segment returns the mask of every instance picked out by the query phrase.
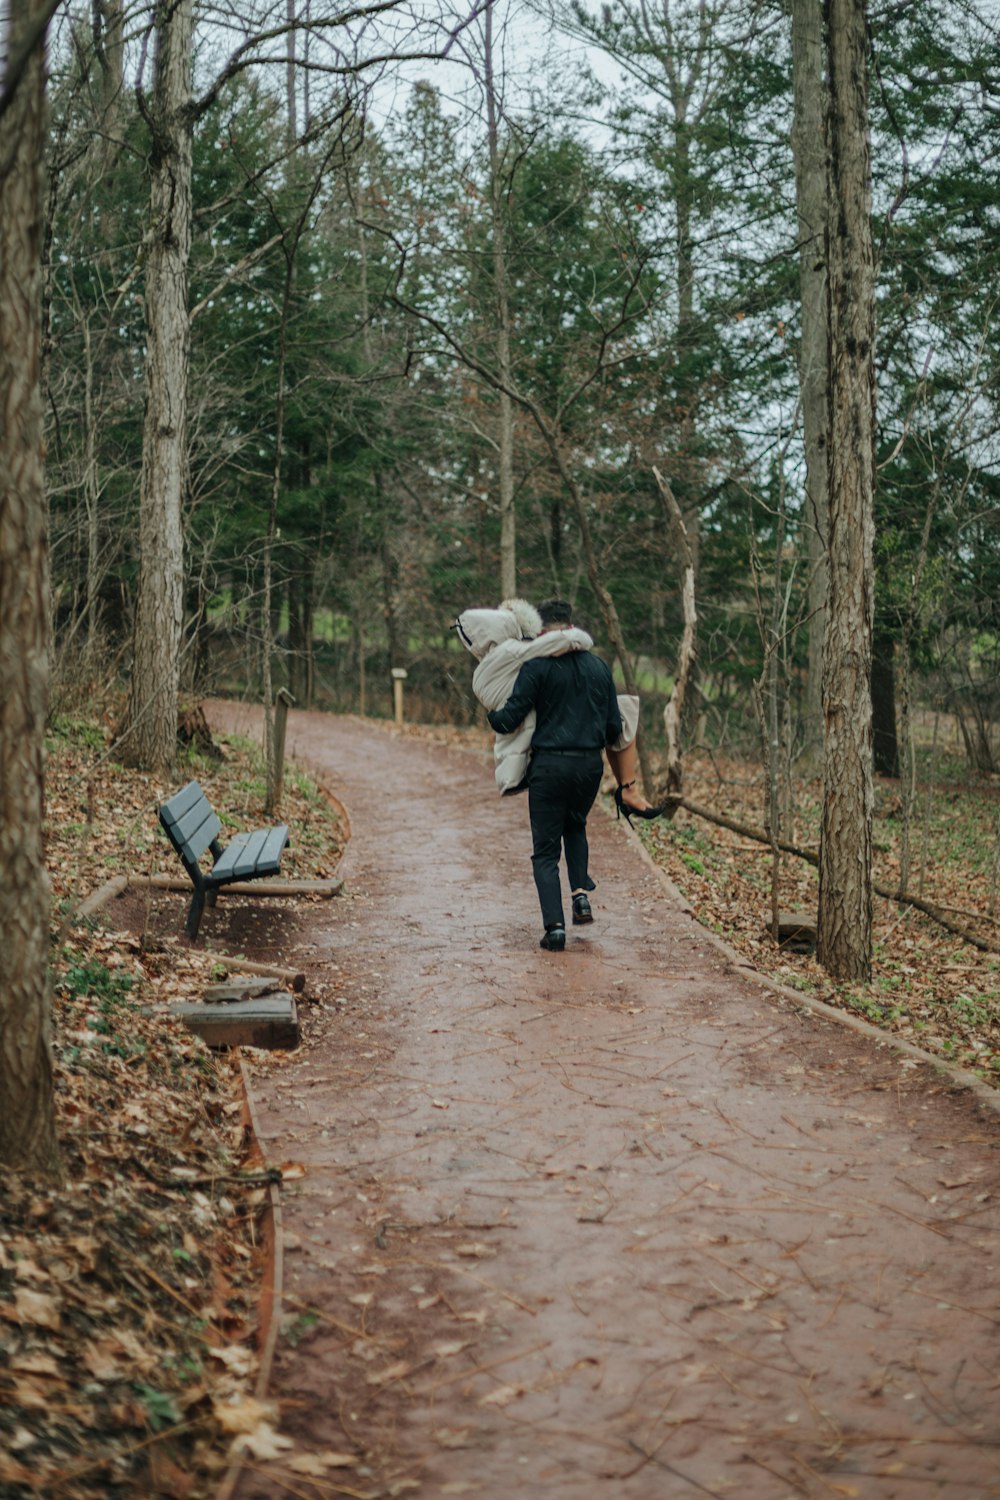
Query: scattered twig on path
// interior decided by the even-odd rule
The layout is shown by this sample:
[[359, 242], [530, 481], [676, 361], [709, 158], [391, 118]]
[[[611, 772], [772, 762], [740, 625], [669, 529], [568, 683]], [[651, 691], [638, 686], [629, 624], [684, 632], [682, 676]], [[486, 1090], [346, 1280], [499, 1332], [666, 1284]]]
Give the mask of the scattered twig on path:
[[949, 1309], [961, 1311], [982, 1318], [986, 1321], [995, 1325], [1000, 1323], [1000, 1319], [981, 1309], [964, 1304], [957, 1303], [942, 1296], [924, 1292], [912, 1286], [908, 1286], [906, 1290], [927, 1300], [936, 1302], [939, 1306], [946, 1305]]
[[765, 1298], [771, 1298], [785, 1289], [781, 1284], [773, 1287], [766, 1287], [719, 1256], [706, 1248], [702, 1250], [702, 1254], [713, 1260], [725, 1269], [756, 1289]]
[[758, 1355], [732, 1343], [728, 1348], [727, 1352], [733, 1354], [740, 1360], [754, 1364], [792, 1378], [802, 1378], [803, 1370], [801, 1366], [797, 1369], [790, 1369], [785, 1365]]
[[286, 1300], [297, 1307], [303, 1309], [318, 1320], [328, 1324], [346, 1335], [375, 1343], [386, 1343], [385, 1339], [368, 1332], [363, 1328], [347, 1324], [320, 1310], [315, 1305], [286, 1293]]
[[428, 1261], [414, 1257], [406, 1257], [404, 1263], [422, 1268], [452, 1274], [459, 1272], [482, 1287], [507, 1301], [532, 1316], [537, 1316], [538, 1308], [531, 1306], [496, 1284], [476, 1274], [463, 1264]]
[[931, 1221], [919, 1218], [889, 1203], [876, 1203], [862, 1198], [858, 1200], [867, 1206], [881, 1211], [887, 1209], [916, 1226], [936, 1234], [940, 1237], [950, 1241], [954, 1238], [948, 1231], [936, 1225]]
[[666, 1461], [660, 1458], [656, 1452], [650, 1453], [635, 1440], [630, 1438], [629, 1446], [642, 1455], [646, 1461], [652, 1463], [670, 1473], [704, 1494], [713, 1497], [713, 1500], [722, 1500], [718, 1492], [707, 1487], [697, 1480], [681, 1471]]
[[445, 1386], [466, 1379], [470, 1379], [477, 1375], [490, 1373], [501, 1366], [541, 1351], [551, 1346], [551, 1340], [545, 1340], [527, 1348], [499, 1358], [485, 1365], [473, 1364], [449, 1375], [432, 1386], [434, 1394]]
[[747, 1137], [758, 1144], [769, 1145], [763, 1138], [755, 1134], [744, 1127], [739, 1125], [727, 1116], [716, 1101], [715, 1108], [718, 1115], [733, 1132]]
[[802, 1484], [795, 1478], [783, 1473], [748, 1451], [742, 1456], [779, 1479], [783, 1483], [803, 1494], [809, 1494]]

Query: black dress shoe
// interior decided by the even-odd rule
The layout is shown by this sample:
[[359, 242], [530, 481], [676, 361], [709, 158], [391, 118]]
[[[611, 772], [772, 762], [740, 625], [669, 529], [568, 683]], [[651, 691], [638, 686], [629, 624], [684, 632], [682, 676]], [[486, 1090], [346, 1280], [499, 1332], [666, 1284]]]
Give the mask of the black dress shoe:
[[546, 929], [540, 941], [539, 945], [542, 949], [555, 952], [564, 951], [566, 940], [565, 928], [561, 925], [554, 925]]
[[592, 923], [594, 919], [588, 896], [583, 893], [572, 896], [572, 920], [574, 925], [582, 925]]

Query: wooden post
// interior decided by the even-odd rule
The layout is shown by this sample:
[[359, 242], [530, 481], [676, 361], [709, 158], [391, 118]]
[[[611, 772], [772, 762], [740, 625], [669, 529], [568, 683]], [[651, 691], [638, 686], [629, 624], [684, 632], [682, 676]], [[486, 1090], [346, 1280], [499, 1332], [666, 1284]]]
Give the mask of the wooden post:
[[403, 694], [404, 694], [403, 684], [408, 675], [406, 669], [396, 667], [391, 669], [394, 693], [394, 717], [397, 725], [402, 725], [404, 721]]
[[282, 687], [276, 696], [274, 736], [275, 734], [274, 755], [275, 759], [274, 782], [274, 805], [272, 811], [276, 812], [279, 807], [282, 793], [285, 744], [288, 710], [296, 702], [286, 688]]

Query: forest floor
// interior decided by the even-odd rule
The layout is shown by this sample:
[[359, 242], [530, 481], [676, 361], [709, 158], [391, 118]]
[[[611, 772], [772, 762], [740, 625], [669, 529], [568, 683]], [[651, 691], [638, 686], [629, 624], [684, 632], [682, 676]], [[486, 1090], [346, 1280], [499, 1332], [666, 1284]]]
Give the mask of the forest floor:
[[[0, 1212], [0, 1495], [72, 1500], [207, 1495], [226, 1471], [234, 1442], [247, 1454], [275, 1452], [269, 1410], [252, 1399], [259, 1359], [257, 1334], [262, 1260], [260, 1221], [270, 1175], [249, 1152], [241, 1072], [171, 1018], [144, 1010], [202, 997], [205, 986], [230, 972], [207, 943], [193, 948], [181, 934], [188, 896], [173, 897], [173, 928], [154, 934], [143, 919], [143, 898], [133, 905], [140, 919], [125, 931], [120, 903], [110, 902], [89, 919], [79, 919], [79, 903], [119, 874], [183, 873], [158, 828], [157, 805], [186, 779], [199, 779], [231, 828], [260, 826], [265, 792], [258, 750], [240, 740], [220, 741], [224, 760], [185, 755], [170, 785], [115, 763], [103, 724], [66, 719], [55, 722], [48, 741], [46, 847], [52, 889], [55, 1094], [63, 1173], [58, 1183], [6, 1175]], [[338, 864], [346, 838], [339, 816], [309, 778], [287, 771], [282, 813], [293, 834], [282, 868], [289, 877], [325, 878]], [[254, 902], [230, 897], [227, 952], [236, 957], [249, 933], [254, 951], [268, 955], [268, 922], [253, 916]]]
[[[261, 923], [259, 902], [229, 898], [225, 928], [197, 949], [179, 937], [187, 898], [173, 897], [166, 927], [146, 898], [111, 904], [90, 921], [76, 919], [79, 901], [115, 874], [174, 870], [156, 823], [156, 805], [187, 776], [196, 776], [235, 827], [262, 821], [263, 781], [252, 747], [235, 737], [221, 739], [226, 759], [218, 764], [193, 755], [168, 787], [112, 761], [101, 725], [64, 721], [54, 726], [48, 766], [48, 864], [53, 886], [56, 1086], [64, 1175], [59, 1185], [8, 1179], [0, 1212], [0, 1327], [7, 1328], [0, 1378], [0, 1494], [76, 1499], [154, 1494], [188, 1500], [216, 1485], [235, 1448], [262, 1465], [282, 1451], [273, 1410], [253, 1399], [260, 1266], [259, 1219], [265, 1190], [258, 1164], [246, 1159], [246, 1125], [239, 1073], [182, 1028], [138, 1009], [199, 995], [223, 970], [213, 948], [253, 957], [308, 950], [310, 902], [271, 902]], [[645, 847], [683, 893], [695, 914], [764, 973], [909, 1039], [996, 1084], [1000, 1079], [1000, 954], [974, 948], [912, 908], [876, 903], [876, 973], [870, 990], [833, 987], [812, 957], [777, 952], [768, 934], [770, 851], [681, 811], [675, 820], [640, 826]], [[991, 943], [995, 940], [997, 787], [962, 777], [938, 784], [921, 811], [922, 862], [931, 873], [925, 894]], [[284, 867], [290, 878], [333, 875], [344, 850], [346, 828], [309, 776], [290, 771], [282, 811], [293, 832]], [[742, 762], [696, 755], [687, 762], [685, 795], [737, 822], [760, 826], [760, 777]], [[879, 785], [876, 812], [877, 878], [891, 885], [899, 821], [899, 787]], [[463, 748], [488, 757], [485, 731], [371, 725], [390, 737]], [[815, 871], [790, 857], [784, 862], [781, 907], [815, 912]], [[795, 842], [815, 848], [818, 787], [799, 787]], [[310, 985], [308, 1029], [343, 1011], [335, 982]], [[279, 1061], [256, 1053], [254, 1067], [264, 1078]]]

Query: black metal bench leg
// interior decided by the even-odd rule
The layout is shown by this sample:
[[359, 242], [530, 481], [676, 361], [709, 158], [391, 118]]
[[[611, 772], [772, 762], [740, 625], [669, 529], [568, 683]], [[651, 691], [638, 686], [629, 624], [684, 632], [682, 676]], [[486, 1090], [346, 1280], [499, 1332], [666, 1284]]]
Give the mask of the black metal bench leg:
[[185, 930], [188, 937], [194, 942], [197, 938], [205, 902], [205, 893], [203, 889], [196, 889], [192, 898]]

